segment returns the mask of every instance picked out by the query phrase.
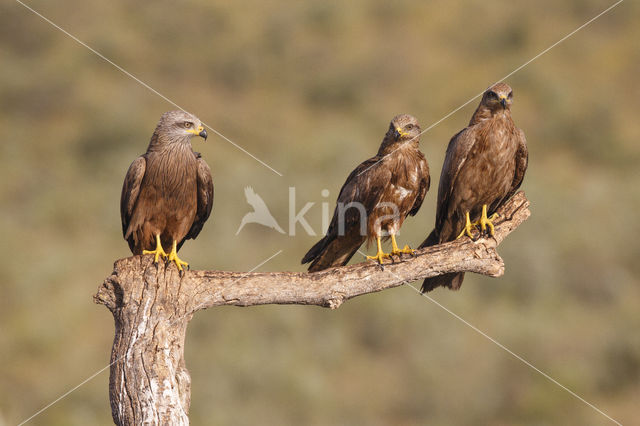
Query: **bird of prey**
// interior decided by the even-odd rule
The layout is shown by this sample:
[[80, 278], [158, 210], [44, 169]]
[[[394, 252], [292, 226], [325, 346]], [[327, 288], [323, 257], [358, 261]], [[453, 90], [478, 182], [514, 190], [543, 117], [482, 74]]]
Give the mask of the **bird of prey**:
[[178, 257], [177, 252], [186, 239], [195, 239], [200, 232], [212, 209], [214, 190], [210, 168], [199, 153], [193, 151], [190, 140], [193, 136], [199, 136], [206, 140], [207, 134], [198, 118], [184, 111], [171, 111], [163, 114], [152, 136], [146, 152], [133, 161], [124, 180], [121, 198], [121, 217], [123, 234], [133, 254], [152, 254], [156, 263], [160, 257], [174, 262], [180, 271], [189, 264]]
[[[393, 119], [376, 155], [360, 164], [348, 177], [339, 194], [335, 211], [326, 236], [313, 246], [302, 260], [303, 264], [310, 262], [309, 272], [319, 271], [330, 267], [345, 265], [365, 241], [377, 241], [377, 254], [366, 258], [377, 260], [381, 265], [384, 258], [405, 253], [414, 253], [409, 247], [399, 248], [395, 236], [406, 217], [417, 213], [429, 188], [430, 182], [428, 163], [419, 149], [419, 136], [421, 131], [417, 121], [412, 115], [397, 115]], [[391, 237], [392, 249], [390, 254], [382, 252], [381, 237]]]
[[242, 218], [241, 223], [236, 233], [237, 236], [246, 223], [256, 223], [274, 229], [283, 235], [285, 232], [279, 225], [276, 220], [270, 212], [263, 199], [254, 191], [252, 187], [245, 187], [245, 196], [248, 204], [249, 204], [253, 207], [254, 211], [248, 213]]
[[[515, 193], [522, 183], [528, 162], [528, 153], [524, 132], [516, 127], [511, 117], [512, 91], [511, 87], [504, 83], [497, 83], [486, 90], [467, 127], [452, 137], [448, 146], [439, 184], [435, 228], [420, 247], [424, 247], [451, 241], [466, 235], [473, 239], [472, 231], [479, 225], [482, 235], [488, 231], [491, 236], [494, 232], [493, 222], [497, 216], [494, 212]], [[426, 279], [422, 287], [423, 292], [429, 291], [439, 286], [447, 287], [454, 290], [459, 289], [463, 281], [464, 273], [452, 273]], [[490, 218], [488, 213], [494, 213]]]

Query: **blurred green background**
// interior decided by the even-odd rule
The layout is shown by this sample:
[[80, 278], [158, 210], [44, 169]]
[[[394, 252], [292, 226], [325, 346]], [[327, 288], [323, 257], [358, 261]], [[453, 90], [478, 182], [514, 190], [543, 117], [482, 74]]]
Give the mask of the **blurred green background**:
[[[259, 270], [303, 270], [299, 259], [320, 236], [309, 236], [299, 225], [293, 237], [253, 224], [235, 235], [243, 215], [250, 211], [242, 190], [249, 185], [264, 199], [283, 228], [287, 228], [289, 187], [296, 187], [297, 211], [307, 202], [315, 202], [306, 219], [319, 233], [322, 201], [333, 203], [346, 176], [357, 164], [375, 153], [393, 115], [412, 112], [425, 128], [613, 3], [608, 1], [481, 2], [349, 1], [123, 2], [34, 0], [27, 3], [284, 174], [280, 177], [217, 136], [192, 142], [212, 167], [217, 191], [212, 216], [197, 240], [186, 243], [180, 254], [196, 269], [249, 270], [279, 250], [283, 252]], [[640, 223], [637, 218], [640, 205], [640, 48], [639, 3], [627, 1], [508, 79], [514, 90], [513, 119], [527, 134], [531, 161], [523, 187], [531, 201], [532, 217], [500, 247], [508, 269], [504, 277], [496, 279], [468, 275], [460, 292], [437, 290], [431, 296], [622, 423], [638, 424], [640, 393]], [[160, 113], [175, 108], [18, 4], [9, 0], [0, 4], [0, 230], [3, 252], [0, 262], [0, 425], [18, 423], [108, 364], [114, 328], [110, 312], [91, 301], [98, 284], [111, 273], [113, 260], [130, 255], [121, 233], [118, 205], [122, 181], [130, 162], [145, 150]], [[354, 299], [335, 311], [312, 307], [276, 306], [213, 309], [196, 314], [187, 332], [186, 359], [193, 380], [191, 418], [195, 425], [312, 424], [611, 424], [608, 420], [409, 288], [399, 288]], [[422, 136], [421, 146], [432, 168], [432, 187], [419, 214], [405, 223], [399, 241], [417, 246], [433, 226], [439, 173], [449, 137], [467, 124], [476, 100]], [[35, 425], [110, 424], [107, 370], [31, 421]]]

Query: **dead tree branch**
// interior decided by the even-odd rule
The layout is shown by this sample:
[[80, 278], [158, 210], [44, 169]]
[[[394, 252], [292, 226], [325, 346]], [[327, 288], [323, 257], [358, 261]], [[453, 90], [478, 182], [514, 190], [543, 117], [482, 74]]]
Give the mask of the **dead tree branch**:
[[134, 256], [116, 261], [113, 272], [99, 287], [94, 299], [96, 303], [105, 305], [113, 314], [115, 321], [115, 337], [111, 356], [110, 395], [113, 420], [118, 425], [148, 424], [187, 424], [190, 399], [190, 377], [184, 363], [184, 344], [187, 324], [197, 310], [223, 305], [248, 306], [267, 304], [300, 304], [337, 308], [345, 301], [357, 296], [399, 286], [405, 283], [452, 272], [471, 272], [496, 277], [504, 274], [504, 263], [495, 249], [503, 239], [529, 217], [529, 202], [521, 191], [499, 210], [499, 218], [495, 223], [495, 238], [483, 238], [474, 242], [467, 238], [417, 251], [415, 257], [405, 256], [381, 267], [371, 261], [314, 273], [283, 272], [188, 271], [181, 277], [173, 263], [154, 265], [151, 256]]

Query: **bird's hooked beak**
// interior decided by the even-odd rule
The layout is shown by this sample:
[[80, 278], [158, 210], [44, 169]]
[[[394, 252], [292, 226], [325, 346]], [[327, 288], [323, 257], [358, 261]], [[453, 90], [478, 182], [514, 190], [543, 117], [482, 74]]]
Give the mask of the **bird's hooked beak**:
[[193, 134], [201, 137], [206, 140], [208, 136], [207, 132], [206, 131], [203, 126], [200, 126], [196, 129], [187, 129], [186, 131]]
[[410, 136], [409, 135], [408, 133], [404, 133], [400, 128], [396, 127], [394, 133], [394, 139], [399, 141], [400, 137], [406, 136]]
[[199, 131], [198, 136], [202, 137], [206, 142], [206, 138], [207, 140], [208, 135], [206, 131], [203, 127], [204, 126], [199, 126], [198, 131]]
[[507, 97], [503, 95], [502, 94], [499, 98], [501, 106], [502, 104], [503, 109], [506, 109], [507, 103]]

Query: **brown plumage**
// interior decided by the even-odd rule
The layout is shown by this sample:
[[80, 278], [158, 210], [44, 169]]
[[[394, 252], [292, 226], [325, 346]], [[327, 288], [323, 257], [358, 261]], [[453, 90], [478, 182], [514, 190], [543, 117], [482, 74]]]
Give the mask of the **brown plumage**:
[[152, 136], [146, 153], [137, 158], [130, 166], [124, 181], [121, 198], [121, 213], [123, 236], [127, 241], [133, 254], [155, 254], [156, 263], [160, 255], [174, 261], [180, 270], [188, 264], [177, 257], [177, 252], [186, 239], [196, 238], [210, 214], [213, 202], [214, 188], [210, 169], [199, 153], [193, 152], [190, 141], [191, 137], [198, 135], [206, 139], [207, 134], [197, 117], [182, 111], [173, 111], [163, 114]]
[[[524, 133], [516, 127], [511, 117], [512, 90], [506, 83], [498, 83], [486, 90], [479, 105], [474, 113], [468, 126], [454, 136], [449, 143], [442, 171], [439, 185], [435, 228], [420, 247], [424, 247], [454, 240], [464, 232], [470, 234], [469, 228], [465, 226], [467, 211], [472, 222], [482, 218], [483, 204], [490, 213], [495, 211], [514, 194], [521, 184], [527, 167], [528, 153]], [[423, 284], [422, 291], [429, 291], [439, 286], [447, 287], [454, 290], [460, 288], [464, 276], [463, 272], [426, 279]], [[489, 221], [485, 221], [485, 225], [492, 229]]]
[[419, 140], [420, 128], [415, 118], [409, 115], [398, 115], [392, 120], [376, 156], [369, 159], [359, 165], [348, 177], [339, 194], [334, 215], [325, 237], [313, 246], [302, 260], [302, 264], [310, 262], [309, 271], [313, 272], [336, 266], [345, 265], [365, 241], [378, 240], [378, 254], [375, 258], [382, 263], [382, 259], [389, 256], [380, 250], [380, 237], [391, 237], [393, 245], [392, 254], [410, 253], [410, 248], [397, 249], [395, 236], [407, 215], [416, 215], [429, 188], [430, 182], [428, 163], [419, 149]]

